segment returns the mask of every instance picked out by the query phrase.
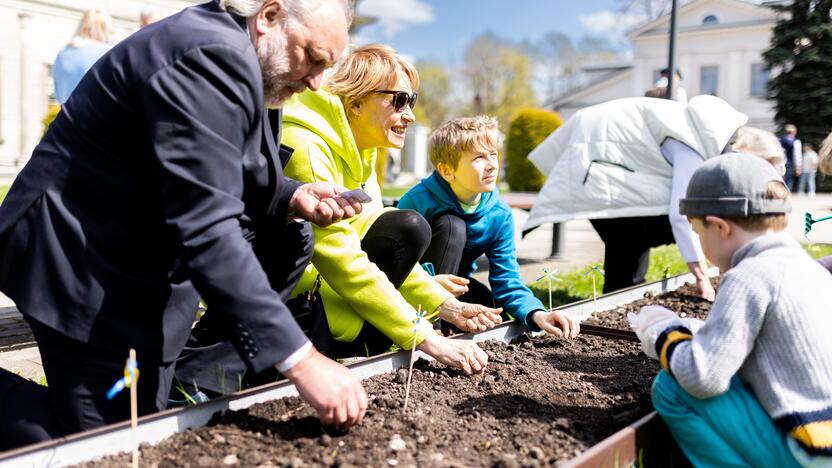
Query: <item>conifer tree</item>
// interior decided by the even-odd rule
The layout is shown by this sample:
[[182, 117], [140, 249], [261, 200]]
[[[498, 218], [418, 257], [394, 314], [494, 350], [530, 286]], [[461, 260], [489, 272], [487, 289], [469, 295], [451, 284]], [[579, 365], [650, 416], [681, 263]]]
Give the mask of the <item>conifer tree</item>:
[[768, 83], [768, 98], [775, 102], [775, 119], [780, 127], [788, 123], [796, 125], [798, 129], [798, 137], [805, 143], [812, 143], [816, 148], [832, 128], [832, 17], [832, 0], [795, 0], [787, 4], [782, 3], [772, 6], [780, 16], [773, 31], [770, 48], [762, 55], [773, 76]]

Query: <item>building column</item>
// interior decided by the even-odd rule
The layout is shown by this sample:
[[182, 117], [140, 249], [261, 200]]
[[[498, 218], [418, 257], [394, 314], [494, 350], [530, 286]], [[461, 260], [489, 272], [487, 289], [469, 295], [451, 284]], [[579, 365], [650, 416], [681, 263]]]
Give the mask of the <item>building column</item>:
[[28, 22], [30, 15], [24, 12], [18, 13], [19, 25], [19, 88], [19, 145], [18, 154], [14, 164], [16, 169], [19, 171], [27, 160], [26, 155], [28, 147], [29, 135], [29, 105], [27, 105], [27, 77], [28, 73], [27, 46], [27, 38]]

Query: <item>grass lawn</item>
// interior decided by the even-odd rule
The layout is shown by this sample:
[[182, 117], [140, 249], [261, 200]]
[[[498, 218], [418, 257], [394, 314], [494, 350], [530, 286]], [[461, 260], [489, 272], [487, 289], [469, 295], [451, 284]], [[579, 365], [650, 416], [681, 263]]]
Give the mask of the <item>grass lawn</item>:
[[[559, 275], [563, 282], [553, 282], [552, 297], [552, 307], [592, 297], [592, 274], [596, 277], [596, 291], [600, 296], [603, 286], [603, 277], [594, 273], [583, 275], [587, 268], [569, 271]], [[667, 245], [651, 249], [649, 269], [646, 275], [646, 282], [656, 281], [668, 276], [680, 275], [687, 272], [687, 266], [675, 245]], [[815, 259], [832, 254], [832, 244], [803, 244], [805, 250]], [[537, 297], [543, 301], [544, 305], [548, 303], [548, 281], [543, 280], [529, 286]]]
[[0, 202], [1, 204], [10, 188], [10, 185], [0, 185]]

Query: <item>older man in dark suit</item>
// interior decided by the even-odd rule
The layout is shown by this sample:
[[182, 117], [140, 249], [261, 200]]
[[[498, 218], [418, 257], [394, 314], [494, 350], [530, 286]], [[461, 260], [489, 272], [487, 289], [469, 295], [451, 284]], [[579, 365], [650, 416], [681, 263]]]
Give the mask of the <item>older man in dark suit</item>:
[[[19, 427], [39, 426], [32, 437], [63, 435], [128, 418], [124, 394], [109, 402], [104, 394], [121, 373], [128, 348], [137, 348], [141, 373], [138, 392], [141, 415], [165, 409], [175, 359], [189, 336], [199, 296], [220, 315], [242, 357], [255, 373], [277, 365], [319, 413], [324, 423], [347, 427], [362, 420], [367, 400], [359, 381], [341, 366], [323, 357], [312, 348], [269, 280], [246, 237], [263, 226], [285, 223], [287, 213], [324, 225], [361, 210], [358, 202], [340, 197], [341, 188], [328, 184], [302, 184], [283, 177], [275, 142], [262, 137], [276, 133], [263, 105], [274, 107], [295, 92], [319, 86], [323, 70], [336, 60], [346, 45], [350, 11], [346, 0], [225, 0], [192, 7], [137, 32], [102, 57], [84, 77], [16, 180], [0, 210], [0, 289], [12, 298], [29, 322], [37, 339], [49, 385], [49, 404], [54, 421], [11, 421]], [[285, 252], [303, 252], [290, 242]]]

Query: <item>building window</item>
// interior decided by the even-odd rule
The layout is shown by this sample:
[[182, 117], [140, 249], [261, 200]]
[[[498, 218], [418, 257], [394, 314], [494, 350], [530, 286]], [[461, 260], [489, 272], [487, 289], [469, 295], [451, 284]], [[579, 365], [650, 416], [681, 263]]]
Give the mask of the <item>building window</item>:
[[717, 95], [718, 91], [719, 66], [703, 66], [700, 70], [700, 94]]
[[710, 25], [717, 24], [719, 21], [716, 15], [708, 15], [703, 19], [702, 24], [705, 25]]
[[755, 63], [751, 65], [751, 78], [750, 95], [754, 97], [765, 97], [767, 93], [767, 86], [769, 78], [769, 70], [765, 68], [763, 64], [759, 63]]

